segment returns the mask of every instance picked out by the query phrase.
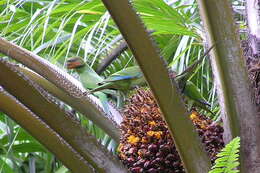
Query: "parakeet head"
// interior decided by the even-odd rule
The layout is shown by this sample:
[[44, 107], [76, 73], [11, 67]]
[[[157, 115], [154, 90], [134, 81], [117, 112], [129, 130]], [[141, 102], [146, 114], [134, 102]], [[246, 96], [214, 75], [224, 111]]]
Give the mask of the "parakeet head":
[[68, 69], [75, 69], [80, 68], [86, 65], [85, 64], [85, 63], [82, 58], [78, 57], [72, 57], [74, 58], [69, 58], [66, 63], [67, 70]]

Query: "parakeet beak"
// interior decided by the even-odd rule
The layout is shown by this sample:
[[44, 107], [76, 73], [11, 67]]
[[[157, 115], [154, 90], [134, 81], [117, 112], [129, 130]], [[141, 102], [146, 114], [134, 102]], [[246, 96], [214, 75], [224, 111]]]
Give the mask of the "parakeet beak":
[[67, 60], [66, 65], [67, 69], [74, 69], [82, 67], [85, 65], [82, 59], [78, 57], [74, 57], [76, 58], [71, 58]]

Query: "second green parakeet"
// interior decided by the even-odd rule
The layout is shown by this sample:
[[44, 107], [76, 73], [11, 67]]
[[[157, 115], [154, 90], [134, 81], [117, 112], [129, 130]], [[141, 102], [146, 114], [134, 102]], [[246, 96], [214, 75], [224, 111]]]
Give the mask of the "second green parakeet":
[[193, 101], [198, 102], [202, 104], [209, 105], [205, 99], [202, 95], [200, 91], [196, 85], [190, 81], [186, 81], [186, 83], [183, 90], [183, 94], [192, 100], [195, 100]]

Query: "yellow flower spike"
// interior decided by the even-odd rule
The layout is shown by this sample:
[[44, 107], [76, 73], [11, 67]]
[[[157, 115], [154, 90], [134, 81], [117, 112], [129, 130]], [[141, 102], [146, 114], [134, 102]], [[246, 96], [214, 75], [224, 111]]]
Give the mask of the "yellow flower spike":
[[192, 112], [191, 116], [190, 114], [190, 119], [193, 120], [197, 118], [197, 113], [196, 112]]
[[148, 124], [152, 126], [155, 126], [156, 124], [156, 122], [154, 121], [149, 121]]
[[147, 134], [149, 136], [153, 136], [158, 139], [160, 139], [162, 134], [164, 133], [161, 131], [148, 131]]
[[140, 138], [138, 137], [134, 137], [136, 136], [132, 135], [128, 137], [128, 143], [135, 144], [139, 142], [140, 140]]
[[206, 129], [206, 125], [202, 124], [200, 126], [201, 129]]
[[148, 141], [144, 138], [142, 138], [141, 142], [143, 143], [147, 143]]
[[161, 131], [157, 131], [159, 132], [155, 132], [154, 136], [158, 139], [160, 139], [162, 134], [164, 133]]
[[149, 136], [153, 136], [155, 132], [153, 131], [148, 131], [147, 134]]

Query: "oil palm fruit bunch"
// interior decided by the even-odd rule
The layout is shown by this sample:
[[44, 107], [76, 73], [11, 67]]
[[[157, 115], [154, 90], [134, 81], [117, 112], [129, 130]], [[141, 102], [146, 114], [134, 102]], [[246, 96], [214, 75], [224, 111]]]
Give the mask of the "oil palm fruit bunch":
[[[185, 172], [171, 136], [166, 124], [162, 118], [160, 110], [150, 90], [144, 88], [140, 88], [136, 90], [128, 100], [128, 105], [127, 103], [123, 110], [124, 118], [122, 124], [121, 123], [122, 134], [118, 150], [119, 159], [128, 167], [131, 172], [136, 173], [142, 172], [145, 173], [183, 173]], [[224, 145], [222, 138], [223, 128], [217, 124], [213, 124], [211, 120], [202, 115], [200, 115], [194, 110], [190, 117], [193, 122], [210, 157], [213, 162], [216, 156], [216, 155]]]
[[195, 126], [198, 133], [201, 139], [201, 140], [205, 147], [205, 149], [207, 152], [211, 160], [211, 163], [215, 163], [214, 162], [217, 157], [216, 156], [218, 152], [220, 152], [221, 149], [224, 148], [223, 135], [223, 131], [224, 133], [223, 127], [217, 123], [214, 122], [210, 119], [203, 115], [200, 115], [195, 109], [190, 116], [190, 118]]

